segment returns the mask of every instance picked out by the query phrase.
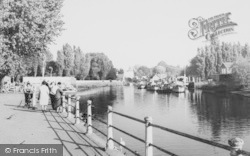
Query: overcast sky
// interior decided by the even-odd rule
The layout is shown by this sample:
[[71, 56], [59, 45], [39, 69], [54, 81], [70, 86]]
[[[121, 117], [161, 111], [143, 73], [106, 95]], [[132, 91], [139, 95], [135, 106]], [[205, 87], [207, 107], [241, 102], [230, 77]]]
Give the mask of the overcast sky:
[[84, 53], [91, 52], [104, 52], [111, 60], [116, 68], [126, 68], [136, 65], [145, 65], [149, 67], [155, 66], [159, 62], [163, 60], [170, 65], [177, 65], [184, 66], [189, 64], [190, 59], [196, 55], [198, 47], [204, 46], [209, 43], [203, 38], [196, 40], [189, 39], [187, 35], [189, 30], [188, 21], [192, 18], [196, 18], [200, 16], [206, 19], [223, 13], [232, 12], [230, 19], [239, 25], [235, 27], [236, 33], [219, 37], [220, 41], [240, 42], [242, 44], [249, 43], [250, 39], [250, 22], [249, 18], [250, 12], [250, 0], [65, 0], [63, 10], [62, 8], [63, 19], [65, 23], [64, 30], [61, 35], [56, 39], [55, 44], [50, 46], [51, 52], [56, 55], [57, 50], [61, 49], [63, 44], [67, 43], [78, 46], [82, 49]]

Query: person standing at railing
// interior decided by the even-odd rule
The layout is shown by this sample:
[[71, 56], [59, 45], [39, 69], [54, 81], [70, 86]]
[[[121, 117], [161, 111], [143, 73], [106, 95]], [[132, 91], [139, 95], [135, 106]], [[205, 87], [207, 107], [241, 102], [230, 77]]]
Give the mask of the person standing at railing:
[[54, 108], [56, 109], [57, 113], [62, 112], [62, 98], [63, 92], [61, 88], [61, 82], [59, 82], [58, 81], [55, 95], [54, 104]]
[[42, 110], [43, 112], [46, 111], [49, 101], [49, 90], [48, 86], [47, 86], [45, 81], [43, 81], [39, 91], [39, 95], [38, 100], [39, 98], [39, 103], [42, 107]]
[[56, 92], [58, 88], [58, 87], [55, 82], [52, 82], [50, 85], [50, 95], [49, 93], [52, 107], [53, 110], [57, 110], [55, 108], [55, 98]]
[[33, 93], [34, 89], [30, 83], [31, 82], [27, 82], [27, 83], [24, 87], [25, 102], [25, 106], [30, 107], [31, 100], [33, 96]]

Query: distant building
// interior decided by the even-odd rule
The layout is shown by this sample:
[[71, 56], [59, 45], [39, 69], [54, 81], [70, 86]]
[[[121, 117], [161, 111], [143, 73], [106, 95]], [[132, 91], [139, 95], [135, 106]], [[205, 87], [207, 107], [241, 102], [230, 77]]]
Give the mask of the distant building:
[[134, 69], [132, 68], [130, 68], [126, 71], [124, 71], [123, 78], [124, 79], [128, 78], [133, 79], [134, 77]]
[[166, 80], [167, 78], [167, 74], [155, 74], [150, 80], [151, 82], [156, 81], [154, 82], [159, 81]]
[[232, 74], [232, 70], [233, 64], [232, 62], [226, 62], [221, 65], [220, 74]]

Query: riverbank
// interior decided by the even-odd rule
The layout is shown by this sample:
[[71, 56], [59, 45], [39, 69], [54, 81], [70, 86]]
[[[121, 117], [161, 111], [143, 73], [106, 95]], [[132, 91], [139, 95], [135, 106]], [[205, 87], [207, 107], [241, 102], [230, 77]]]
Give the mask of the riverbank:
[[95, 80], [87, 81], [89, 80], [85, 80], [81, 81], [76, 81], [76, 87], [78, 92], [89, 90], [91, 89], [104, 87], [111, 86], [122, 86], [123, 84], [123, 82], [122, 81], [112, 80], [113, 81], [107, 80]]
[[61, 144], [63, 147], [63, 156], [82, 155], [90, 155], [119, 156], [124, 155], [120, 152], [115, 150], [105, 150], [106, 142], [99, 137], [95, 133], [86, 135], [86, 128], [83, 122], [79, 124], [74, 124], [75, 120], [74, 118], [68, 118], [66, 113], [59, 114], [50, 108], [50, 104], [47, 112], [43, 113], [39, 105], [37, 105], [37, 110], [32, 110], [24, 107], [24, 95], [19, 93], [10, 93], [6, 94], [0, 94], [0, 109], [3, 111], [0, 114], [0, 121], [2, 125], [0, 129], [1, 133], [1, 138], [0, 143], [4, 144]]

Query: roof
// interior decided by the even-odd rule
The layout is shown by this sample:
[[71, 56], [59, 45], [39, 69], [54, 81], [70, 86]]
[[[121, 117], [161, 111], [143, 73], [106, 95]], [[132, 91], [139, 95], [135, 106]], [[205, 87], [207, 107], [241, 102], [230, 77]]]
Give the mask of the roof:
[[224, 62], [224, 63], [223, 62], [221, 66], [223, 66], [224, 65], [226, 69], [227, 68], [231, 68], [233, 64], [232, 62]]

